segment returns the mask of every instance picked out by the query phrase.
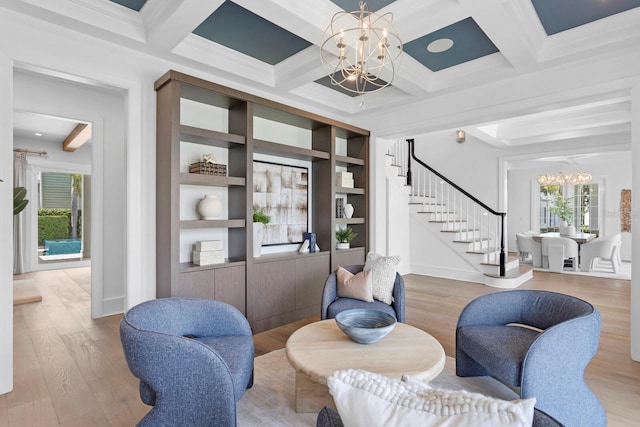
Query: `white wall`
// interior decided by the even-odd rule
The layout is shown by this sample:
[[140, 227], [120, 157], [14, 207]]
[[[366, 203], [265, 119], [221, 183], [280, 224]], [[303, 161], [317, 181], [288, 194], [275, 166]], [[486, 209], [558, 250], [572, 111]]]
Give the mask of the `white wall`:
[[455, 143], [455, 133], [451, 132], [440, 132], [432, 134], [415, 136], [415, 153], [417, 157], [430, 166], [493, 209], [498, 210], [498, 187], [499, 178], [498, 159], [503, 153], [499, 150], [484, 143], [468, 134], [464, 143]]
[[0, 51], [0, 177], [4, 182], [0, 183], [0, 233], [3, 242], [0, 246], [0, 395], [12, 391], [13, 385], [13, 288], [12, 282], [13, 264], [13, 245], [8, 242], [12, 239], [5, 237], [13, 235], [12, 191], [13, 185], [12, 137], [13, 117], [13, 65], [11, 60]]
[[14, 148], [21, 148], [47, 151], [47, 156], [28, 155], [28, 159], [39, 159], [47, 162], [86, 165], [91, 165], [91, 143], [84, 144], [82, 147], [74, 152], [67, 152], [62, 150], [62, 143], [54, 143], [50, 141], [44, 141], [35, 137], [16, 136], [14, 139]]

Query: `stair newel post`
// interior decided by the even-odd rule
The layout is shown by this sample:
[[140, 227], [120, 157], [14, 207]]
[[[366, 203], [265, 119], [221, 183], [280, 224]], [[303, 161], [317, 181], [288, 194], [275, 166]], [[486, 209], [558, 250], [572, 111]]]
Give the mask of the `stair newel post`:
[[412, 183], [411, 160], [411, 156], [413, 152], [413, 145], [414, 139], [407, 139], [408, 147], [407, 163], [406, 180], [406, 184], [410, 186]]
[[501, 223], [501, 239], [500, 246], [501, 244], [500, 251], [500, 267], [499, 265], [500, 272], [500, 276], [503, 277], [506, 275], [506, 261], [505, 248], [504, 225], [506, 213], [500, 213]]

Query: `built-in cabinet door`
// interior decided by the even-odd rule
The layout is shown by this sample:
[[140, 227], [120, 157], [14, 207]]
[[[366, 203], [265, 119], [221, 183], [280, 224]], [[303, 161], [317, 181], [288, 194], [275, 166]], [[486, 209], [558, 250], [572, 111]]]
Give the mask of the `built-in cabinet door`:
[[[329, 255], [325, 254], [306, 258], [301, 258], [296, 260], [296, 302], [295, 306], [296, 310], [305, 310], [310, 309], [311, 314], [319, 314], [323, 287], [329, 274]], [[305, 315], [304, 312], [299, 314]]]
[[295, 260], [280, 260], [271, 262], [262, 262], [253, 265], [252, 280], [247, 282], [248, 307], [248, 314], [255, 332], [262, 330], [269, 329], [273, 323], [269, 320], [295, 309]]
[[181, 273], [179, 286], [177, 286], [177, 291], [173, 296], [194, 298], [213, 299], [227, 303], [235, 307], [244, 314], [246, 314], [245, 299], [245, 266], [230, 267]]

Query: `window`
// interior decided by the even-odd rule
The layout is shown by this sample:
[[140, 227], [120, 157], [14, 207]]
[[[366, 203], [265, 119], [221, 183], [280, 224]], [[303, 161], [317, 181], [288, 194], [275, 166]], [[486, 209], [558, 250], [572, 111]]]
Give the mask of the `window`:
[[553, 212], [558, 200], [562, 198], [562, 186], [558, 185], [550, 185], [546, 186], [540, 186], [540, 233], [553, 232], [559, 232], [561, 219]]
[[586, 185], [576, 185], [574, 188], [574, 205], [576, 208], [575, 222], [576, 228], [579, 232], [585, 232], [599, 234], [599, 225], [598, 221], [599, 211], [599, 184], [592, 184], [594, 183]]
[[540, 232], [559, 232], [562, 218], [571, 218], [567, 221], [569, 225], [573, 224], [578, 232], [583, 232], [599, 234], [599, 194], [600, 184], [591, 184], [585, 185], [566, 186], [556, 185], [540, 186]]
[[56, 261], [77, 260], [83, 258], [82, 241], [82, 201], [83, 175], [42, 171], [38, 177], [38, 254], [40, 263]]

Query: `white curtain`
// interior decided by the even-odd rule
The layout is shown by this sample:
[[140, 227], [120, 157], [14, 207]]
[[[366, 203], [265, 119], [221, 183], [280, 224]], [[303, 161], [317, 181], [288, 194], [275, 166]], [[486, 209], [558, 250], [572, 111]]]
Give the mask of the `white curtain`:
[[[14, 215], [13, 245], [14, 247], [14, 274], [20, 274], [24, 272], [24, 247], [23, 243], [24, 235], [23, 231], [24, 215], [24, 211], [18, 215]], [[14, 166], [14, 187], [25, 187], [26, 183], [26, 153], [18, 152], [20, 153], [15, 153]]]

